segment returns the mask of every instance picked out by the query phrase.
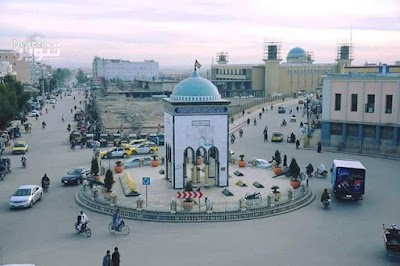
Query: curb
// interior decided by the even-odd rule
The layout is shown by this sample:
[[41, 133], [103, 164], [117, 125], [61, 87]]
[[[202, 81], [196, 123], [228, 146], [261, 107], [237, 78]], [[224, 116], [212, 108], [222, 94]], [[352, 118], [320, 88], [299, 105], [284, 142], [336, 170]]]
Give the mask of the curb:
[[[332, 148], [326, 147], [321, 151], [323, 152], [327, 152], [339, 154], [346, 154], [362, 156], [374, 158], [386, 159], [391, 160], [399, 161], [400, 159], [400, 157], [388, 156], [376, 154], [364, 153], [355, 152], [343, 150], [337, 151], [339, 150]], [[306, 147], [302, 147], [302, 149], [306, 150], [315, 151], [316, 153], [316, 147], [308, 146]]]
[[[121, 216], [126, 219], [146, 221], [161, 222], [186, 223], [215, 222], [241, 221], [246, 220], [250, 220], [270, 217], [283, 214], [297, 210], [306, 206], [313, 202], [316, 196], [310, 189], [302, 196], [293, 201], [274, 207], [263, 207], [251, 209], [244, 211], [233, 211], [208, 213], [204, 212], [180, 212], [173, 214], [169, 212], [165, 212], [142, 210], [132, 209], [134, 208], [119, 207]], [[78, 205], [91, 211], [107, 215], [111, 215], [115, 212], [115, 207], [105, 203], [96, 202], [83, 194], [81, 190], [79, 190], [74, 197]]]

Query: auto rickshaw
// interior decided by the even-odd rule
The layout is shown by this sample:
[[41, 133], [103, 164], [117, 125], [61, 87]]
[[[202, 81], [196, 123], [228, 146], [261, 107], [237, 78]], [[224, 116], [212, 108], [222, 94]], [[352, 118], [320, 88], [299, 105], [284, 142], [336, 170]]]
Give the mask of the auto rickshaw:
[[75, 144], [80, 144], [82, 140], [82, 136], [80, 132], [75, 131], [72, 133], [72, 137], [75, 141]]
[[108, 134], [101, 134], [99, 139], [100, 145], [100, 147], [107, 147], [108, 145]]
[[121, 134], [116, 133], [118, 134], [113, 134], [113, 145], [116, 147], [120, 147], [122, 142], [121, 138]]
[[133, 140], [137, 139], [137, 134], [129, 134], [128, 137], [128, 143]]
[[89, 148], [93, 148], [94, 146], [94, 134], [86, 134], [86, 147]]

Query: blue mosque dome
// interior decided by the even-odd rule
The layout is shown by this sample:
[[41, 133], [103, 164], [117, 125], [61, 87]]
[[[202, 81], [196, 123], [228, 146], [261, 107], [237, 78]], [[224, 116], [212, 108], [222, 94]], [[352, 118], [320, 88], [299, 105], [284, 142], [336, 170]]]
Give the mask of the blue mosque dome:
[[213, 83], [206, 79], [199, 76], [197, 72], [198, 71], [194, 71], [191, 77], [185, 79], [178, 83], [171, 94], [170, 99], [174, 101], [216, 101], [221, 100], [221, 96], [217, 88]]
[[307, 52], [303, 49], [299, 47], [294, 47], [296, 48], [291, 49], [288, 54], [287, 57], [287, 63], [303, 63], [308, 61], [308, 59]]

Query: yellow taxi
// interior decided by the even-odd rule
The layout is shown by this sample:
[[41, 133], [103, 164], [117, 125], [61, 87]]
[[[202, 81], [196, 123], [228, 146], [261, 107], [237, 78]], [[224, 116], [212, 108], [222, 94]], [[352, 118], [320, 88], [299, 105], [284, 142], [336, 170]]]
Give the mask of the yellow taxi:
[[133, 151], [131, 148], [117, 147], [115, 147], [106, 151], [101, 151], [99, 155], [101, 159], [121, 158], [125, 158], [132, 155]]
[[20, 140], [15, 142], [13, 147], [12, 150], [12, 154], [25, 154], [28, 150], [29, 147], [25, 140]]
[[274, 131], [272, 134], [271, 138], [271, 142], [282, 142], [283, 140], [283, 135], [282, 133], [278, 131]]

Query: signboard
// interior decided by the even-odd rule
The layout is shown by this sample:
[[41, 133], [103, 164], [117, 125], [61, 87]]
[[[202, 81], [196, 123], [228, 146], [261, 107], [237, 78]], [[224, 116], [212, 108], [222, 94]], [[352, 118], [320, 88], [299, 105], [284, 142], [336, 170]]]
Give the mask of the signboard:
[[143, 177], [142, 180], [142, 184], [147, 186], [151, 184], [151, 180], [150, 177]]

